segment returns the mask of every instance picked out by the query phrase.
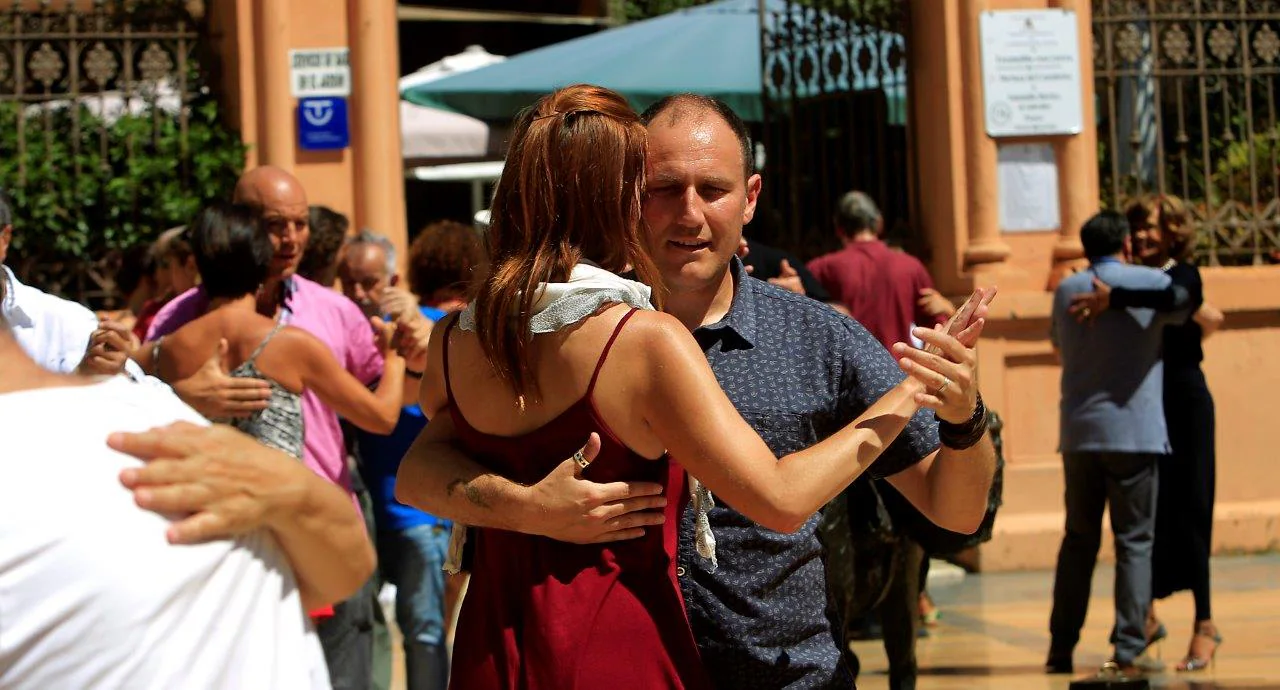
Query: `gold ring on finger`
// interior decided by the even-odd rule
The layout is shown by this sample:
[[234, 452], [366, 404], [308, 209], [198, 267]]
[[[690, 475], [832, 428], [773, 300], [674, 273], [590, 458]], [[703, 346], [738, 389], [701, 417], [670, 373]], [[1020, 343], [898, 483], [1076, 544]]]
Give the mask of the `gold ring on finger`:
[[951, 386], [952, 382], [949, 378], [944, 377], [942, 384], [938, 388], [935, 393], [934, 392], [935, 397], [941, 397], [946, 390]]

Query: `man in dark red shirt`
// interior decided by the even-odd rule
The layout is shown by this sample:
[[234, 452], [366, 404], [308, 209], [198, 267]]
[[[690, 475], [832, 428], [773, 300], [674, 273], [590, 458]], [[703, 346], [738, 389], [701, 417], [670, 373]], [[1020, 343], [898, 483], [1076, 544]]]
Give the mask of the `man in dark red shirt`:
[[911, 342], [910, 328], [914, 325], [929, 327], [944, 323], [949, 315], [926, 269], [919, 260], [904, 252], [888, 247], [882, 240], [883, 219], [874, 201], [862, 191], [851, 191], [841, 198], [836, 210], [836, 231], [844, 245], [843, 249], [814, 259], [806, 265], [835, 301], [844, 304], [852, 316], [887, 347], [896, 342]]
[[[807, 266], [835, 302], [841, 303], [886, 348], [897, 342], [912, 342], [911, 328], [945, 323], [955, 308], [934, 289], [932, 280], [922, 263], [910, 254], [889, 247], [882, 241], [883, 219], [874, 201], [864, 192], [852, 191], [842, 196], [836, 208], [835, 228], [844, 248], [812, 260]], [[890, 688], [915, 687], [918, 666], [915, 651], [928, 569], [928, 554], [902, 529], [895, 529], [896, 537], [875, 546], [876, 537], [858, 525], [850, 525], [854, 538], [849, 542], [854, 552], [864, 548], [893, 563], [877, 610], [890, 667]], [[893, 493], [892, 488], [875, 481], [873, 486], [851, 487], [845, 493], [847, 503], [866, 502], [869, 494], [874, 500], [876, 494]], [[856, 619], [861, 611], [845, 611], [845, 616]], [[899, 518], [891, 510], [890, 523]]]

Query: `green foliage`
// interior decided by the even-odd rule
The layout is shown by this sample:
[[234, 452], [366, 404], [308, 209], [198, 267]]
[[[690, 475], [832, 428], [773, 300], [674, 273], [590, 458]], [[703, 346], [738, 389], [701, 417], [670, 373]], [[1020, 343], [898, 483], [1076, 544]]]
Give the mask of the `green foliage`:
[[[1247, 200], [1251, 198], [1251, 170], [1256, 170], [1255, 178], [1258, 189], [1258, 197], [1264, 204], [1277, 196], [1280, 192], [1276, 185], [1277, 163], [1280, 159], [1280, 124], [1273, 129], [1255, 132], [1251, 139], [1224, 142], [1214, 175], [1214, 185], [1215, 197], [1232, 196], [1237, 199]], [[1216, 197], [1214, 201], [1220, 203], [1220, 199]]]
[[238, 136], [220, 123], [216, 101], [206, 99], [190, 104], [185, 138], [179, 116], [156, 108], [134, 115], [125, 114], [107, 125], [81, 105], [77, 127], [70, 108], [24, 112], [24, 103], [0, 103], [0, 184], [13, 198], [16, 233], [11, 257], [27, 262], [96, 261], [108, 253], [154, 237], [164, 229], [186, 223], [202, 205], [228, 195], [244, 164], [245, 148]]

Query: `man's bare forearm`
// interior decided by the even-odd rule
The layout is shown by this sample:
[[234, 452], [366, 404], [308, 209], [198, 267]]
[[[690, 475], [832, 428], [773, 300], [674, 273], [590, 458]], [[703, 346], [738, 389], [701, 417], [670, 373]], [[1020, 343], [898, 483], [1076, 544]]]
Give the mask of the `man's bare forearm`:
[[340, 601], [357, 591], [373, 572], [377, 561], [365, 527], [348, 494], [294, 463], [302, 472], [295, 472], [293, 478], [276, 483], [272, 494], [278, 498], [268, 524], [295, 571], [305, 608], [312, 610]]
[[473, 526], [520, 531], [527, 530], [532, 498], [528, 488], [496, 474], [472, 460], [450, 443], [431, 439], [424, 433], [411, 447], [402, 462], [397, 477], [396, 500], [439, 517]]
[[996, 466], [995, 449], [989, 431], [977, 444], [962, 451], [942, 446], [929, 471], [928, 482], [931, 505], [934, 513], [931, 517], [936, 524], [952, 531], [970, 534], [978, 529], [986, 512], [989, 493]]

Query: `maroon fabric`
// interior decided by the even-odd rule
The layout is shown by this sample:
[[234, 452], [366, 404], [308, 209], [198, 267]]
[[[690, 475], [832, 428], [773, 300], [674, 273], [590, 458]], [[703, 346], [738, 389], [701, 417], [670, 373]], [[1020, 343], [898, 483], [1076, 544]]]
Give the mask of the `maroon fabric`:
[[667, 457], [648, 461], [622, 444], [598, 415], [591, 393], [611, 344], [634, 310], [623, 318], [603, 351], [585, 396], [545, 426], [521, 436], [501, 437], [481, 433], [469, 425], [455, 403], [448, 374], [449, 325], [445, 333], [444, 360], [450, 412], [463, 447], [482, 464], [514, 481], [533, 485], [582, 446], [592, 431], [599, 433], [603, 448], [583, 476], [597, 482], [643, 480], [666, 486], [665, 525], [648, 528], [643, 538], [603, 545], [573, 545], [535, 536], [493, 529], [475, 529], [471, 579], [457, 625], [449, 686], [457, 690], [648, 690], [654, 688], [711, 688], [685, 615], [676, 573], [677, 530], [687, 497], [684, 470]]
[[910, 342], [911, 324], [928, 327], [947, 322], [945, 316], [931, 316], [916, 306], [922, 289], [934, 287], [928, 272], [917, 258], [876, 241], [853, 242], [842, 250], [813, 259], [807, 266], [836, 301], [844, 304], [854, 318], [871, 332], [874, 337], [887, 347], [896, 342]]
[[151, 299], [144, 303], [136, 319], [133, 332], [140, 342], [144, 342], [149, 328], [158, 313], [168, 302], [172, 297], [172, 295], [165, 295], [164, 297]]

